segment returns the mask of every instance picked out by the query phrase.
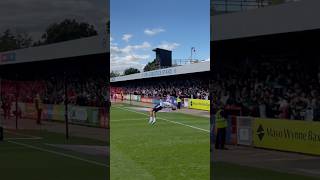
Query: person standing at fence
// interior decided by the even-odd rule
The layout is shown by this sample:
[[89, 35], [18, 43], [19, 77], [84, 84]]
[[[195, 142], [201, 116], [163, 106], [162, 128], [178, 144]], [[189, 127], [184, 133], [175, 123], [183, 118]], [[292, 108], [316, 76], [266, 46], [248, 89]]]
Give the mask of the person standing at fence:
[[226, 150], [228, 148], [225, 148], [226, 135], [227, 123], [227, 118], [226, 114], [224, 110], [224, 108], [219, 108], [215, 114], [215, 125], [217, 130], [215, 146], [216, 149], [222, 149]]
[[35, 106], [37, 113], [37, 124], [41, 124], [41, 119], [43, 107], [42, 106], [42, 102], [39, 94], [37, 94], [35, 100]]
[[2, 106], [4, 113], [4, 120], [6, 120], [10, 119], [11, 109], [11, 100], [9, 96], [5, 96], [3, 100]]
[[177, 108], [180, 109], [181, 107], [181, 101], [182, 101], [179, 95], [177, 98]]
[[6, 98], [5, 97], [1, 97], [1, 103], [2, 101], [1, 106], [1, 107], [3, 110], [4, 116], [4, 120], [6, 120], [6, 111], [7, 113], [6, 106]]

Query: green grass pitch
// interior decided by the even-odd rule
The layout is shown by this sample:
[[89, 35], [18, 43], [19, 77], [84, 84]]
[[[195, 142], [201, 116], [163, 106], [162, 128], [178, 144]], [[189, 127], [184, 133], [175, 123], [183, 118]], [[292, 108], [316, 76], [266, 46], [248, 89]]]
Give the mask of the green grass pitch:
[[[131, 109], [133, 106], [115, 104], [111, 109], [111, 146], [110, 172], [112, 180], [165, 180], [163, 179], [186, 180], [190, 179], [199, 180], [206, 180], [210, 179], [209, 121], [208, 118], [192, 116], [175, 112], [171, 113], [158, 113], [157, 122], [155, 125], [148, 125], [148, 112]], [[67, 142], [63, 134], [55, 133], [44, 131], [32, 131], [21, 130], [17, 131], [5, 131], [5, 136], [6, 140], [0, 143], [0, 179], [21, 180], [21, 179], [44, 180], [68, 180], [72, 179], [83, 180], [96, 179], [106, 180], [109, 173], [106, 156], [96, 156], [50, 146], [49, 144], [84, 145], [106, 145], [106, 142], [96, 140], [87, 138], [71, 137]], [[245, 167], [228, 163], [216, 162], [213, 167], [214, 180], [258, 180], [282, 180], [315, 180], [316, 178], [302, 176], [286, 173], [282, 173], [259, 168]]]
[[[24, 131], [19, 130], [17, 131], [5, 131], [4, 137], [5, 135], [6, 140], [0, 143], [0, 179], [7, 180], [19, 180], [23, 179], [38, 180], [68, 180], [73, 179], [82, 180], [97, 179], [105, 180], [108, 173], [107, 156], [102, 157], [95, 155], [90, 155], [73, 151], [50, 146], [49, 144], [88, 145], [106, 145], [106, 142], [99, 141], [91, 139], [71, 137], [67, 142], [65, 139], [64, 134], [52, 133], [44, 131]], [[41, 137], [41, 139], [37, 139], [37, 137]]]
[[258, 168], [249, 167], [243, 166], [227, 163], [219, 162], [217, 162], [213, 164], [213, 180], [316, 180], [320, 178], [310, 177], [299, 175], [286, 173], [278, 172], [270, 170]]
[[148, 112], [135, 110], [133, 106], [121, 104], [114, 104], [111, 110], [111, 165], [110, 170], [111, 176], [111, 180], [125, 179], [136, 180], [170, 179], [179, 180], [186, 180], [190, 179], [199, 180], [210, 180], [210, 169], [213, 168], [213, 180], [305, 180], [317, 180], [315, 178], [280, 172], [265, 169], [241, 166], [239, 165], [221, 162], [216, 162], [210, 167], [209, 130], [209, 118], [199, 117], [178, 113], [158, 113], [157, 123], [154, 125], [148, 125]]
[[111, 137], [110, 141], [111, 145], [111, 167], [110, 172], [112, 180], [120, 179], [141, 180], [147, 180], [160, 179], [158, 180], [170, 179], [174, 180], [181, 179], [186, 180], [190, 179], [201, 180], [206, 180], [210, 179], [210, 160], [209, 137], [209, 119], [207, 118], [188, 115], [177, 113], [171, 113], [159, 112], [156, 124], [152, 125], [148, 124], [149, 117], [148, 112], [144, 112], [131, 109], [127, 106], [114, 104], [111, 110], [111, 122], [110, 126], [111, 132]]

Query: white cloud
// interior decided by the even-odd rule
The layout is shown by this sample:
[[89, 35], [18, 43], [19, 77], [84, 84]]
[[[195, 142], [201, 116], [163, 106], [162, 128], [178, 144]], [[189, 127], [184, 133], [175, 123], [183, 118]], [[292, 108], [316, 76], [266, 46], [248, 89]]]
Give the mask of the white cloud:
[[160, 28], [148, 29], [148, 28], [144, 30], [144, 33], [147, 35], [152, 36], [158, 34], [162, 32], [165, 32], [165, 29]]
[[131, 34], [125, 34], [122, 36], [122, 40], [127, 41], [125, 42], [129, 42], [129, 40], [134, 36]]
[[121, 74], [123, 73], [125, 69], [129, 68], [133, 67], [131, 68], [136, 68], [140, 70], [141, 72], [143, 69], [144, 65], [139, 63], [120, 63], [122, 64], [116, 63], [111, 63], [112, 68], [111, 71], [115, 71], [120, 73]]
[[151, 56], [147, 55], [143, 55], [135, 54], [131, 54], [129, 55], [124, 56], [120, 59], [123, 61], [128, 62], [136, 62], [147, 59]]
[[172, 50], [171, 51], [175, 49], [181, 45], [177, 43], [172, 43], [164, 41], [165, 42], [163, 42], [156, 47], [168, 50]]
[[149, 54], [151, 51], [147, 53], [143, 51], [150, 50], [152, 48], [151, 44], [147, 42], [142, 42], [144, 43], [133, 45], [128, 45], [124, 47], [119, 47], [118, 45], [112, 44], [111, 43], [110, 50], [111, 70], [118, 71], [120, 72], [127, 68], [132, 67], [137, 68], [141, 70], [144, 66], [141, 61], [145, 61], [151, 58], [150, 54]]
[[131, 67], [136, 68], [140, 70], [143, 69], [144, 65], [140, 62], [142, 59], [147, 59], [150, 57], [147, 55], [129, 55], [125, 56], [114, 56], [110, 58], [112, 59], [110, 64], [112, 72], [113, 71], [123, 72], [126, 69]]
[[111, 44], [111, 45], [110, 49], [112, 53], [119, 54], [128, 54], [133, 53], [134, 50], [146, 50], [151, 48], [152, 47], [150, 43], [146, 42], [141, 43], [143, 44], [133, 45], [128, 45], [123, 48], [118, 47], [116, 44]]

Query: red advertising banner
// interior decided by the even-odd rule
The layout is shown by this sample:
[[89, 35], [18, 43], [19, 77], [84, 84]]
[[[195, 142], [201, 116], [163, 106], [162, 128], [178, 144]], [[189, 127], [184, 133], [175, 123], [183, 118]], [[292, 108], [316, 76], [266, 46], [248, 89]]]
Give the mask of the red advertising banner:
[[147, 103], [151, 103], [154, 101], [152, 100], [154, 99], [150, 98], [141, 97], [141, 102]]

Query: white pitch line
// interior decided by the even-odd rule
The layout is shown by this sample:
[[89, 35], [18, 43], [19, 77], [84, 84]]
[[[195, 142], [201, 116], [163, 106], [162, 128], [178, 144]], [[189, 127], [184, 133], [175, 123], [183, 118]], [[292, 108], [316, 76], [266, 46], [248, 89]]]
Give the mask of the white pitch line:
[[[176, 124], [177, 124], [188, 127], [199, 130], [206, 132], [211, 132], [208, 130], [197, 127], [193, 126], [178, 122], [170, 120], [163, 118], [157, 118], [168, 122], [170, 122]], [[117, 108], [131, 112], [138, 113], [136, 114], [141, 114], [147, 116], [148, 116], [147, 114], [139, 112], [132, 110], [130, 110], [126, 108], [115, 107]]]
[[3, 140], [39, 140], [44, 138], [38, 137], [31, 137], [29, 138], [6, 138]]
[[299, 158], [275, 158], [267, 160], [268, 161], [291, 161], [306, 160], [314, 160], [319, 158], [311, 157], [301, 157]]
[[127, 119], [115, 120], [111, 120], [111, 122], [115, 122], [128, 121], [139, 121], [146, 120], [141, 118], [139, 119]]
[[22, 143], [20, 143], [12, 141], [6, 141], [17, 145], [23, 146], [28, 148], [37, 150], [50, 153], [53, 154], [54, 154], [66, 157], [77, 160], [89, 163], [90, 164], [92, 164], [100, 166], [106, 167], [108, 168], [109, 166], [103, 163], [98, 162], [90, 160], [89, 160], [75, 156], [59, 152], [38, 147]]
[[307, 173], [316, 174], [318, 174], [319, 176], [320, 172], [319, 170], [320, 170], [320, 169], [313, 169], [315, 170], [310, 169], [312, 170], [308, 169], [304, 169], [298, 168], [296, 170]]
[[26, 136], [29, 138], [6, 138], [9, 139], [43, 139], [40, 137], [31, 135], [19, 133], [6, 130], [4, 132], [8, 133], [9, 134], [17, 135], [22, 136]]

